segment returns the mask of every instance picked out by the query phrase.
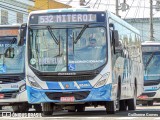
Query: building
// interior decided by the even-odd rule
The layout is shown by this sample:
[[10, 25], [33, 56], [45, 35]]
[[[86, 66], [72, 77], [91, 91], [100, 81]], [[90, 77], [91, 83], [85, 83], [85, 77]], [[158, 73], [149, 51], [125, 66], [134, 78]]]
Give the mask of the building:
[[27, 18], [29, 13], [28, 12], [28, 8], [31, 8], [29, 7], [34, 6], [34, 1], [32, 0], [0, 0], [0, 23], [1, 25], [8, 24], [24, 23], [27, 22]]
[[[149, 24], [150, 26], [149, 22], [149, 18], [137, 18], [133, 19], [125, 19], [125, 21], [126, 21], [139, 30], [140, 30], [140, 34], [142, 35], [142, 39], [143, 41], [147, 41], [150, 40], [150, 32], [149, 34], [150, 30], [150, 28]], [[160, 36], [159, 38], [160, 34], [160, 18], [153, 18], [153, 23], [154, 35], [153, 33], [154, 38], [152, 38], [156, 41], [160, 41]]]
[[68, 8], [72, 7], [66, 4], [61, 3], [54, 0], [34, 0], [35, 4], [35, 6], [34, 7], [30, 7], [29, 9], [29, 13], [31, 11], [39, 10], [52, 9], [64, 8]]

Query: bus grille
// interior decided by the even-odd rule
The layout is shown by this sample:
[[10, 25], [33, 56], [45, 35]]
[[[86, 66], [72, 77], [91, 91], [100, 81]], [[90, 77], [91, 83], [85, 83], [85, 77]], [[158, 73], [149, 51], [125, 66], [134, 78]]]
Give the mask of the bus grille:
[[57, 77], [49, 76], [38, 76], [40, 80], [41, 79], [43, 81], [62, 81], [60, 82], [65, 81], [78, 81], [91, 80], [95, 78], [97, 76], [95, 75], [90, 75], [86, 76], [55, 76]]
[[17, 95], [19, 91], [18, 90], [16, 91], [4, 92], [0, 92], [0, 94], [4, 94], [4, 98], [3, 99], [16, 98]]
[[81, 92], [77, 91], [79, 92], [65, 92], [67, 93], [63, 92], [47, 92], [45, 93], [49, 99], [54, 100], [60, 100], [61, 97], [69, 97], [74, 96], [75, 100], [82, 100], [86, 98], [87, 98], [88, 94], [89, 96], [90, 91], [79, 91]]
[[19, 82], [21, 79], [18, 77], [13, 77], [9, 78], [0, 78], [0, 84], [4, 84], [13, 83]]
[[154, 97], [156, 93], [157, 92], [150, 92], [148, 93], [142, 93], [142, 97], [143, 95], [147, 95], [149, 97]]

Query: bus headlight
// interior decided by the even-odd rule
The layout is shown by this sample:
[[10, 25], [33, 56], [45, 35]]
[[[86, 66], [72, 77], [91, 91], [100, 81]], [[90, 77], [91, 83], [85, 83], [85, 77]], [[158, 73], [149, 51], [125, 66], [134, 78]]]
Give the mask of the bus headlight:
[[28, 80], [31, 86], [35, 87], [36, 88], [40, 89], [42, 87], [35, 81], [34, 77], [28, 76]]
[[98, 88], [101, 87], [106, 84], [107, 81], [109, 77], [109, 73], [107, 73], [103, 75], [95, 85], [94, 88]]
[[24, 85], [20, 86], [19, 91], [21, 92], [26, 90], [26, 84], [22, 84]]

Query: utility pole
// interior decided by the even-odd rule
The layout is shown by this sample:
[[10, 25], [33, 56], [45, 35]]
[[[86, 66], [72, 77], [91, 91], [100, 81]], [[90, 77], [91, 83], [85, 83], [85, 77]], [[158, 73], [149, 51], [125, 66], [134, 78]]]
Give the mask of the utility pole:
[[154, 1], [150, 0], [150, 41], [154, 41], [153, 36], [153, 2]]
[[116, 0], [116, 15], [119, 16], [119, 0]]

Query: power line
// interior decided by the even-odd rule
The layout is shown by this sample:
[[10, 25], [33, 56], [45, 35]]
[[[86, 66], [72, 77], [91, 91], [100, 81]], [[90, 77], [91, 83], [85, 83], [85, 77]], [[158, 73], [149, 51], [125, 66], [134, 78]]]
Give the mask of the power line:
[[94, 3], [93, 8], [95, 8], [96, 3], [97, 5], [98, 0], [96, 0], [95, 5]]
[[101, 2], [101, 0], [100, 0], [97, 8], [98, 9]]

